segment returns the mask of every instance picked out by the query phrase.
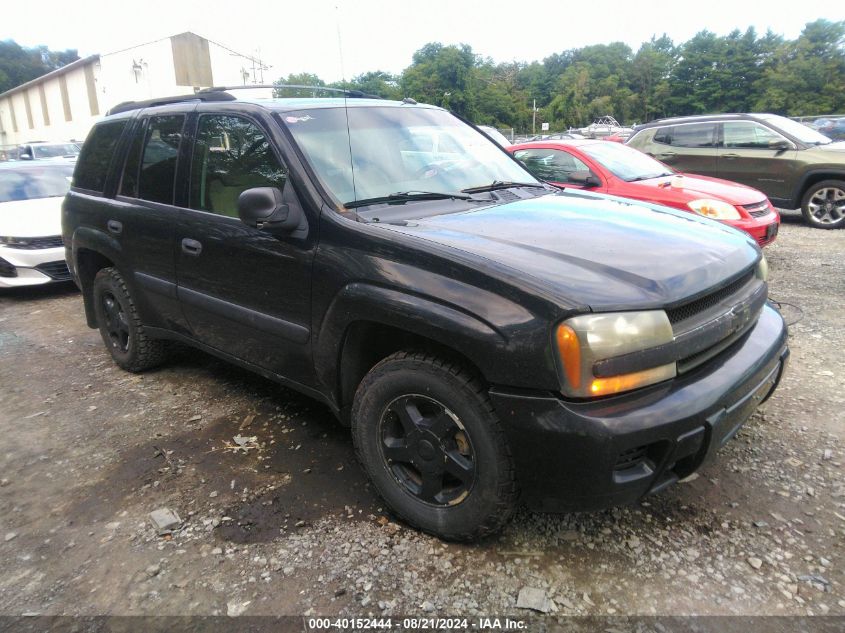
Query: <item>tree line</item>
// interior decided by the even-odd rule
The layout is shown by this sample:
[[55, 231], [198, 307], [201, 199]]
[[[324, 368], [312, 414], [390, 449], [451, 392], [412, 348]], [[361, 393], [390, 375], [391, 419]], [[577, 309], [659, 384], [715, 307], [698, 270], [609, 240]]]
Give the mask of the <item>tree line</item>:
[[11, 40], [2, 40], [0, 44], [0, 93], [4, 92], [34, 79], [79, 59], [77, 50], [69, 49], [62, 51], [51, 51], [47, 46], [41, 46], [30, 48], [25, 48]]
[[[665, 35], [643, 43], [635, 52], [625, 43], [615, 42], [565, 50], [539, 61], [498, 63], [474, 52], [470, 46], [428, 43], [414, 53], [411, 64], [397, 75], [379, 70], [367, 72], [345, 81], [328, 84], [312, 73], [291, 74], [275, 82], [352, 89], [388, 98], [408, 97], [447, 108], [475, 122], [530, 132], [537, 105], [536, 123], [547, 122], [554, 131], [583, 126], [600, 116], [610, 115], [626, 125], [662, 117], [717, 112], [771, 112], [792, 116], [845, 112], [845, 21], [819, 20], [807, 23], [798, 37], [791, 41], [770, 32], [759, 36], [753, 28], [719, 36], [705, 29], [679, 45]], [[0, 41], [0, 93], [78, 59], [77, 50], [51, 51], [46, 47], [24, 48], [11, 40]], [[293, 94], [287, 90], [278, 92], [279, 96]]]
[[[352, 89], [392, 99], [407, 97], [448, 108], [476, 123], [530, 131], [536, 101], [536, 122], [548, 122], [554, 131], [583, 126], [600, 116], [610, 115], [626, 125], [671, 116], [725, 112], [770, 112], [791, 116], [845, 112], [845, 21], [820, 20], [807, 23], [797, 39], [788, 40], [771, 32], [759, 36], [753, 28], [719, 36], [705, 29], [679, 45], [664, 35], [642, 44], [636, 52], [622, 42], [592, 45], [556, 53], [540, 61], [497, 63], [474, 52], [469, 45], [426, 44], [414, 54], [410, 65], [398, 75], [380, 71], [366, 72], [350, 80], [327, 84], [311, 73], [291, 74], [275, 83], [316, 85]], [[278, 95], [292, 94], [288, 89]]]

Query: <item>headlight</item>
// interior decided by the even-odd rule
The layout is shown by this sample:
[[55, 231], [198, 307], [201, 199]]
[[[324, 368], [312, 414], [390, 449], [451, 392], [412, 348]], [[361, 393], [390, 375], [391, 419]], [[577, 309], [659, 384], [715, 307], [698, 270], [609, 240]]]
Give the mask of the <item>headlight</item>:
[[565, 321], [557, 327], [555, 339], [563, 372], [562, 391], [567, 396], [580, 398], [601, 396], [627, 391], [673, 378], [676, 374], [676, 363], [672, 363], [614, 376], [595, 376], [594, 365], [598, 361], [641, 351], [672, 342], [674, 333], [665, 311], [651, 311], [580, 315]]
[[726, 202], [713, 199], [699, 199], [688, 203], [689, 208], [695, 212], [703, 216], [719, 220], [735, 220], [741, 217], [736, 207]]
[[768, 277], [769, 269], [767, 261], [764, 255], [761, 254], [761, 258], [757, 265], [755, 269], [755, 277], [762, 281], [767, 281]]

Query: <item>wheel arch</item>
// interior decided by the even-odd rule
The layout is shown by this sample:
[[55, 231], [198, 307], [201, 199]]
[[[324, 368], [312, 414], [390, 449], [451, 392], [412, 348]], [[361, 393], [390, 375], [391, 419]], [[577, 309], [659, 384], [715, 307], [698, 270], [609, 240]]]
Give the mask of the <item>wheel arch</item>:
[[93, 304], [93, 282], [97, 273], [104, 268], [119, 266], [121, 249], [117, 241], [97, 231], [86, 228], [81, 228], [74, 232], [72, 243], [72, 253], [74, 276], [82, 293], [87, 325], [91, 328], [97, 327]]
[[806, 172], [803, 176], [796, 189], [792, 200], [793, 208], [799, 208], [808, 189], [814, 185], [825, 180], [838, 180], [845, 183], [845, 171], [838, 171], [834, 169], [819, 169]]

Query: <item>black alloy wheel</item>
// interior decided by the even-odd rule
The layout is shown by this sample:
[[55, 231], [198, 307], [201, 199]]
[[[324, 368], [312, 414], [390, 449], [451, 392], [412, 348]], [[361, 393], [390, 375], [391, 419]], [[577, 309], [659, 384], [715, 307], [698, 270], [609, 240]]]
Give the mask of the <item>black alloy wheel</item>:
[[476, 472], [473, 450], [465, 429], [456, 415], [437, 400], [423, 395], [407, 395], [398, 398], [388, 404], [381, 418], [380, 426], [381, 452], [391, 472], [401, 486], [411, 494], [426, 503], [438, 506], [448, 506], [458, 504], [469, 495], [475, 481]]

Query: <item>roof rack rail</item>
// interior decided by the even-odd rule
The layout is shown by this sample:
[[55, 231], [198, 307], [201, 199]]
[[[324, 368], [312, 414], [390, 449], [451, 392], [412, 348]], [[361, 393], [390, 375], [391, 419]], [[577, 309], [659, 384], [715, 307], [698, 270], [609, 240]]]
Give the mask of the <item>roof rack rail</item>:
[[128, 101], [120, 103], [114, 106], [107, 111], [106, 116], [128, 111], [150, 107], [194, 101], [232, 101], [237, 99], [233, 96], [225, 92], [214, 91], [210, 92], [201, 91], [193, 94], [159, 98], [140, 101]]
[[229, 86], [218, 86], [201, 89], [197, 94], [202, 94], [219, 93], [225, 91], [229, 91], [255, 89], [281, 89], [288, 88], [339, 93], [347, 97], [354, 98], [384, 99], [381, 96], [365, 93], [361, 91], [329, 87], [325, 86], [317, 86], [290, 84], [251, 84], [253, 85]]

